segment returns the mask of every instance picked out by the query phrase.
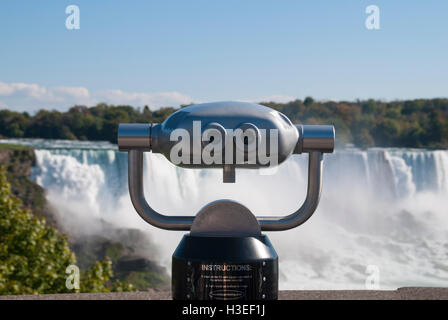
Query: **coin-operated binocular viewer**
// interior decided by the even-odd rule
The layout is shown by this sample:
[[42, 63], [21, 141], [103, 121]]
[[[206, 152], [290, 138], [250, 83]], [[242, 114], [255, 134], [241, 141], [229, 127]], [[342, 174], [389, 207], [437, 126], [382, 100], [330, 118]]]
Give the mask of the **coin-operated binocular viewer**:
[[[256, 104], [237, 102], [220, 102], [194, 105], [180, 109], [160, 124], [119, 124], [118, 141], [119, 150], [128, 152], [129, 191], [135, 210], [148, 223], [161, 229], [187, 231], [172, 257], [172, 294], [174, 299], [212, 300], [249, 299], [278, 299], [278, 256], [266, 235], [261, 231], [280, 231], [295, 228], [309, 219], [317, 208], [322, 188], [323, 153], [333, 153], [335, 137], [334, 127], [323, 125], [295, 125], [283, 114], [270, 108]], [[280, 164], [293, 154], [309, 153], [307, 198], [296, 212], [285, 216], [257, 217], [246, 207], [232, 200], [217, 200], [205, 206], [195, 215], [167, 216], [155, 211], [145, 200], [143, 185], [143, 152], [163, 153], [168, 160], [176, 165], [187, 168], [221, 168], [223, 172], [223, 183], [235, 182], [235, 168], [246, 169], [268, 167]]]

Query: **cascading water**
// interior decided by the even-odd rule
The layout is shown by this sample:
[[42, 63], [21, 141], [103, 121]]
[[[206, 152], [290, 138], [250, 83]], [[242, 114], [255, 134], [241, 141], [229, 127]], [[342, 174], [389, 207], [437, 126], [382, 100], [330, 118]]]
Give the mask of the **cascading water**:
[[[405, 149], [378, 149], [365, 150], [343, 149], [325, 157], [324, 188], [320, 206], [314, 216], [304, 226], [285, 232], [269, 234], [280, 257], [280, 289], [365, 289], [368, 265], [374, 265], [379, 271], [381, 289], [391, 289], [403, 286], [448, 286], [448, 151], [436, 151]], [[169, 267], [171, 255], [183, 233], [161, 231], [146, 224], [135, 212], [130, 201], [127, 188], [127, 154], [118, 152], [116, 146], [105, 143], [35, 140], [8, 140], [9, 143], [29, 144], [35, 147], [37, 162], [31, 177], [47, 190], [47, 199], [57, 210], [59, 223], [68, 231], [77, 234], [102, 232], [100, 220], [116, 226], [140, 228], [150, 234], [153, 241], [160, 249], [162, 263]], [[306, 190], [306, 156], [294, 157], [273, 171], [239, 170], [236, 184], [222, 184], [222, 172], [218, 170], [198, 170], [177, 168], [160, 155], [146, 153], [145, 158], [145, 190], [147, 198], [155, 209], [166, 214], [179, 215], [193, 215], [203, 206], [216, 199], [231, 198], [244, 204], [257, 215], [283, 215], [296, 210], [304, 199]]]

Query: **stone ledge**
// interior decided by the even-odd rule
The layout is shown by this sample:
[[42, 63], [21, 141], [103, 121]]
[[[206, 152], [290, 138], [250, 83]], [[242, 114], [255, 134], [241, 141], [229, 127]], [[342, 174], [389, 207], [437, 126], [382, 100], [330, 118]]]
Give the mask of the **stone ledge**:
[[[279, 300], [448, 300], [448, 288], [416, 287], [404, 287], [396, 290], [288, 290], [279, 292]], [[151, 289], [152, 290], [141, 292], [127, 292], [105, 293], [55, 294], [33, 295], [0, 296], [0, 300], [171, 300], [171, 294], [169, 290]]]

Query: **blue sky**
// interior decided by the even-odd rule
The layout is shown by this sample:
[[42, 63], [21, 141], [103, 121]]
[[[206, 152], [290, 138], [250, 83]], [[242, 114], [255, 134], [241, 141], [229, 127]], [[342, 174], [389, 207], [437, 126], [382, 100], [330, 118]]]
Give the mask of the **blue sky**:
[[[34, 111], [40, 108], [64, 110], [76, 103], [91, 105], [100, 101], [131, 104], [137, 106], [147, 104], [153, 109], [166, 105], [178, 105], [182, 103], [227, 100], [261, 101], [266, 100], [285, 101], [310, 95], [319, 100], [349, 100], [372, 98], [384, 100], [443, 97], [448, 97], [448, 1], [362, 0], [322, 1], [251, 1], [247, 0], [227, 1], [93, 1], [37, 1], [1, 1], [0, 8], [0, 108]], [[366, 7], [373, 4], [380, 8], [380, 30], [369, 30], [365, 27]], [[67, 30], [65, 8], [72, 3], [80, 8], [80, 30]]]

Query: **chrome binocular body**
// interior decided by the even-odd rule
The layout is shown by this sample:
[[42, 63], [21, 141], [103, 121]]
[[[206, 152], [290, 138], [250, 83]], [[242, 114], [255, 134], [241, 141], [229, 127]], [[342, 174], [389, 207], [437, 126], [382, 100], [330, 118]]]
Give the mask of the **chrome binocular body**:
[[[223, 168], [224, 182], [235, 182], [235, 168], [259, 168], [271, 166], [273, 162], [263, 162], [261, 155], [269, 160], [275, 158], [275, 165], [279, 165], [292, 155], [309, 153], [307, 197], [298, 211], [286, 216], [260, 217], [256, 218], [261, 229], [265, 231], [275, 231], [291, 229], [305, 222], [313, 213], [318, 205], [322, 184], [322, 168], [323, 154], [333, 152], [335, 139], [334, 127], [327, 125], [308, 125], [294, 124], [283, 114], [270, 108], [256, 104], [240, 102], [220, 102], [201, 104], [182, 108], [167, 118], [162, 124], [120, 124], [118, 131], [118, 149], [129, 153], [129, 189], [133, 205], [141, 217], [147, 222], [159, 228], [171, 230], [190, 230], [196, 216], [167, 216], [153, 210], [145, 199], [143, 191], [143, 152], [161, 153], [170, 161], [177, 165], [188, 168]], [[174, 161], [172, 150], [182, 143], [183, 147], [181, 158], [185, 161]], [[213, 152], [214, 161], [208, 161], [203, 155], [207, 148]], [[225, 200], [227, 206], [236, 207], [235, 203], [230, 200]]]

